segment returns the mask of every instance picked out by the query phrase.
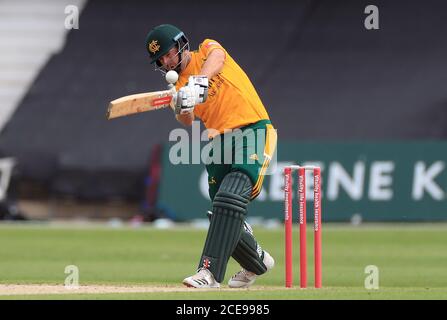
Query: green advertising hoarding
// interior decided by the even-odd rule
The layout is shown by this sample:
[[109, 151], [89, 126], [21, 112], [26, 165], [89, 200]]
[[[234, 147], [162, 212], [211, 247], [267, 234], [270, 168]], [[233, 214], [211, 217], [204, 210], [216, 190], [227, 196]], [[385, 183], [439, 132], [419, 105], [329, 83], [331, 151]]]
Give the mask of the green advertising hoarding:
[[[364, 221], [434, 221], [447, 220], [447, 142], [428, 141], [414, 142], [347, 143], [297, 142], [283, 142], [278, 143], [276, 158], [264, 180], [263, 190], [257, 199], [249, 205], [249, 217], [262, 217], [268, 219], [284, 219], [283, 168], [288, 165], [319, 165], [322, 169], [322, 221], [349, 221], [360, 218]], [[158, 206], [180, 221], [206, 217], [206, 212], [211, 206], [208, 194], [207, 176], [204, 164], [172, 164], [172, 144], [165, 144], [163, 158], [162, 177], [159, 192]], [[312, 173], [308, 171], [307, 182], [308, 220], [312, 221]], [[296, 184], [294, 183], [294, 214], [297, 218], [296, 193]], [[292, 179], [295, 183], [297, 176], [295, 172]]]

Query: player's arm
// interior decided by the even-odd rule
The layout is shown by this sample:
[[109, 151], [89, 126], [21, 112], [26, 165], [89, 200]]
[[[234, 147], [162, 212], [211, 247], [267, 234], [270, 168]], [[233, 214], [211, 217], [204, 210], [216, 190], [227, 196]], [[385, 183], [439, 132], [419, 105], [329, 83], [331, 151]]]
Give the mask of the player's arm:
[[193, 121], [194, 121], [195, 117], [193, 112], [188, 112], [190, 113], [180, 114], [176, 114], [176, 120], [182, 124], [186, 126], [191, 126]]
[[204, 75], [198, 75], [196, 76], [190, 76], [188, 80], [188, 84], [180, 89], [177, 93], [174, 111], [176, 115], [176, 119], [181, 123], [186, 126], [190, 126], [195, 118], [194, 113], [194, 107], [198, 104], [203, 103], [206, 101], [208, 94], [208, 77]]
[[[186, 126], [190, 126], [195, 118], [193, 111], [194, 106], [198, 103], [201, 103], [205, 101], [207, 97], [207, 92], [208, 80], [218, 74], [222, 70], [225, 60], [225, 53], [222, 49], [216, 48], [209, 53], [205, 62], [202, 66], [200, 73], [200, 76], [193, 77], [189, 79], [190, 89], [182, 93], [182, 97], [178, 97], [176, 112], [176, 120]], [[192, 100], [189, 100], [189, 94], [196, 98]], [[207, 79], [202, 79], [204, 75]]]
[[216, 48], [209, 53], [205, 62], [202, 66], [200, 73], [200, 75], [204, 75], [208, 77], [208, 79], [210, 79], [219, 73], [222, 69], [224, 65], [225, 59], [226, 56], [224, 51], [222, 49]]
[[177, 93], [174, 110], [176, 119], [177, 121], [186, 126], [190, 126], [195, 118], [194, 113], [194, 106], [195, 108], [197, 98], [194, 93], [194, 88], [189, 85], [188, 86], [182, 87]]

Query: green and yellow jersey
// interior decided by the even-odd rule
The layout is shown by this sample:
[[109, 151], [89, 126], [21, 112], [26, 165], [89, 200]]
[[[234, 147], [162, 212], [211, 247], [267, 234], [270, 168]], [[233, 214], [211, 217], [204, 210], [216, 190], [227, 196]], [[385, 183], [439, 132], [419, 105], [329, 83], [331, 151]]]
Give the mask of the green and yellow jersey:
[[254, 87], [246, 74], [221, 45], [216, 41], [209, 39], [205, 39], [200, 45], [198, 50], [191, 52], [191, 59], [187, 67], [182, 71], [176, 84], [177, 91], [186, 84], [190, 75], [199, 75], [203, 64], [206, 60], [210, 52], [215, 49], [222, 49], [225, 53], [225, 61], [222, 70], [209, 81], [208, 99], [203, 103], [196, 106], [194, 110], [194, 115], [201, 119], [207, 129], [214, 129], [221, 133], [226, 129], [232, 129], [241, 127], [262, 120], [269, 120], [268, 114], [263, 104]]

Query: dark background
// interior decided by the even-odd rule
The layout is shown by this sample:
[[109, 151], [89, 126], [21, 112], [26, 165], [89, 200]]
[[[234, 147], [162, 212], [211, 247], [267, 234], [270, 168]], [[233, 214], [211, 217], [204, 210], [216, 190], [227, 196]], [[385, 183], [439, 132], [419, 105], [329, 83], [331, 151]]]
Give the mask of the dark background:
[[[149, 163], [151, 150], [159, 143], [168, 141], [169, 131], [179, 126], [169, 109], [107, 121], [105, 115], [109, 101], [128, 94], [164, 89], [166, 84], [160, 73], [154, 72], [145, 50], [144, 38], [152, 27], [164, 23], [174, 24], [185, 32], [193, 49], [207, 37], [220, 42], [251, 78], [269, 113], [281, 140], [355, 141], [424, 140], [441, 140], [447, 138], [447, 40], [446, 1], [281, 1], [277, 2], [237, 1], [214, 2], [210, 1], [125, 1], [95, 0], [89, 2], [80, 15], [79, 30], [70, 31], [65, 48], [50, 60], [40, 74], [10, 121], [0, 135], [0, 154], [17, 157], [20, 176], [45, 182], [47, 187], [56, 192], [84, 192], [86, 198], [113, 195], [125, 195], [130, 198], [138, 198]], [[364, 8], [370, 4], [378, 5], [380, 16], [380, 30], [366, 30]]]

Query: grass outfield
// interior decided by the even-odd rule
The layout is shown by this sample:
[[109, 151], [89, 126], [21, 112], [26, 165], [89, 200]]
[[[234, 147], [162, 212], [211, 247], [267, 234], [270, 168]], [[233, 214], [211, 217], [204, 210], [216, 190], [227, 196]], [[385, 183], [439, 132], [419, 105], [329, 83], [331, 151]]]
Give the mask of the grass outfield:
[[[183, 278], [194, 273], [206, 234], [205, 230], [188, 229], [184, 227], [162, 230], [149, 227], [133, 228], [86, 227], [42, 225], [0, 225], [0, 285], [36, 284], [63, 286], [67, 275], [64, 271], [67, 265], [76, 265], [79, 269], [79, 284], [83, 287], [94, 286], [144, 288], [146, 292], [100, 293], [74, 293], [68, 289], [66, 293], [0, 295], [0, 299], [172, 299], [180, 300], [197, 299], [399, 299], [447, 299], [447, 224], [393, 224], [352, 226], [348, 225], [328, 224], [323, 225], [323, 288], [319, 290], [313, 289], [313, 261], [312, 252], [313, 238], [310, 228], [308, 234], [309, 290], [298, 289], [298, 254], [295, 254], [295, 289], [284, 289], [284, 234], [282, 229], [269, 229], [255, 228], [256, 237], [276, 260], [276, 266], [271, 272], [259, 278], [251, 290], [229, 290], [226, 284], [230, 276], [240, 268], [234, 261], [230, 260], [222, 290], [203, 291], [184, 289], [181, 283]], [[365, 268], [368, 264], [379, 267], [379, 290], [367, 290], [364, 286], [366, 275]], [[298, 248], [298, 229], [294, 229], [295, 253]]]

